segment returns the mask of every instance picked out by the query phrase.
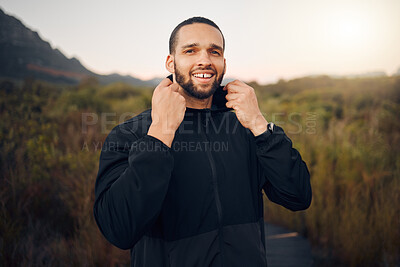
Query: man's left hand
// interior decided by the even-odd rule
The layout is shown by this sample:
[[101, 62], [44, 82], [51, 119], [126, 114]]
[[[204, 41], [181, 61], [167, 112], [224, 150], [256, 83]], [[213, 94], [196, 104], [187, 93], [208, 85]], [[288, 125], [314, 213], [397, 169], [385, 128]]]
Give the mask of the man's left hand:
[[267, 125], [268, 123], [262, 114], [259, 108], [257, 98], [254, 89], [248, 85], [238, 80], [228, 83], [223, 89], [229, 91], [225, 98], [229, 101], [225, 104], [228, 108], [232, 108], [236, 111], [236, 115], [239, 121], [244, 127], [249, 129], [253, 134], [254, 136], [258, 136], [267, 130]]

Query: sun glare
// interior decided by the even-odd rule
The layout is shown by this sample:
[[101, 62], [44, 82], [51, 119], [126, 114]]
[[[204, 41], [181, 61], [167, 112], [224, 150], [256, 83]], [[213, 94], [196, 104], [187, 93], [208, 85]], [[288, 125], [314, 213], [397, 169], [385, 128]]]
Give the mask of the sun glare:
[[360, 21], [348, 19], [345, 18], [340, 21], [338, 21], [337, 30], [336, 34], [338, 38], [344, 41], [349, 41], [353, 42], [361, 38], [363, 34], [363, 28], [360, 22]]
[[327, 33], [332, 44], [339, 47], [351, 49], [355, 49], [358, 47], [367, 43], [369, 38], [369, 32], [370, 28], [369, 21], [359, 12], [356, 11], [352, 12], [342, 12], [335, 15], [333, 19], [329, 20], [328, 32]]

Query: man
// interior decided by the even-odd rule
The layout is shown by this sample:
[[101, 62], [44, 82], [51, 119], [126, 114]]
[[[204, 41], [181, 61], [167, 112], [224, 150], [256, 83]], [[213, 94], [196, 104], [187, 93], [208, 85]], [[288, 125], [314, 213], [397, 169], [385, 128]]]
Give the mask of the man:
[[170, 52], [166, 61], [166, 69], [173, 74], [161, 82], [154, 91], [151, 110], [146, 111], [114, 128], [108, 136], [103, 146], [95, 191], [94, 215], [100, 230], [111, 243], [122, 249], [131, 249], [131, 266], [151, 267], [160, 266], [182, 267], [197, 266], [266, 266], [262, 189], [272, 201], [294, 211], [308, 208], [311, 201], [310, 177], [307, 167], [281, 128], [267, 122], [261, 114], [253, 88], [238, 80], [229, 83], [224, 87], [220, 86], [226, 67], [224, 55], [225, 42], [221, 30], [211, 21], [201, 17], [194, 17], [179, 24], [172, 33], [170, 39]]

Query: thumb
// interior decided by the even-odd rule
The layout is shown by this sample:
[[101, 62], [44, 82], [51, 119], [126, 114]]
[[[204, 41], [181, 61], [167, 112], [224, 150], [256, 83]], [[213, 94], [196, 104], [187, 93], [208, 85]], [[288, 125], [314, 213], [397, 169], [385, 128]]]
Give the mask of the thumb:
[[170, 87], [173, 92], [178, 92], [179, 88], [179, 85], [176, 83], [174, 83], [170, 85]]

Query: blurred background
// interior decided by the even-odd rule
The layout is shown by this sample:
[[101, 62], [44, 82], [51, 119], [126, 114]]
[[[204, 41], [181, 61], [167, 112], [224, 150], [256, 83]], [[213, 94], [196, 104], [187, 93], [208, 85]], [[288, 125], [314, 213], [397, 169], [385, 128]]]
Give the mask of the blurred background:
[[265, 200], [265, 218], [269, 222], [286, 227], [306, 237], [313, 246], [314, 266], [400, 266], [400, 0], [305, 1], [204, 1], [195, 3], [184, 1], [157, 3], [149, 1], [69, 1], [64, 3], [47, 0], [28, 1], [0, 0], [0, 262], [7, 266], [129, 266], [129, 252], [113, 247], [102, 236], [93, 219], [94, 186], [102, 142], [114, 126], [151, 107], [152, 90], [168, 74], [164, 66], [168, 51], [168, 37], [176, 25], [191, 16], [204, 16], [216, 22], [224, 33], [226, 44], [227, 73], [223, 84], [235, 79], [243, 80], [256, 90], [260, 107], [267, 120], [283, 127], [309, 167], [313, 192], [313, 203], [307, 211], [293, 213]]

